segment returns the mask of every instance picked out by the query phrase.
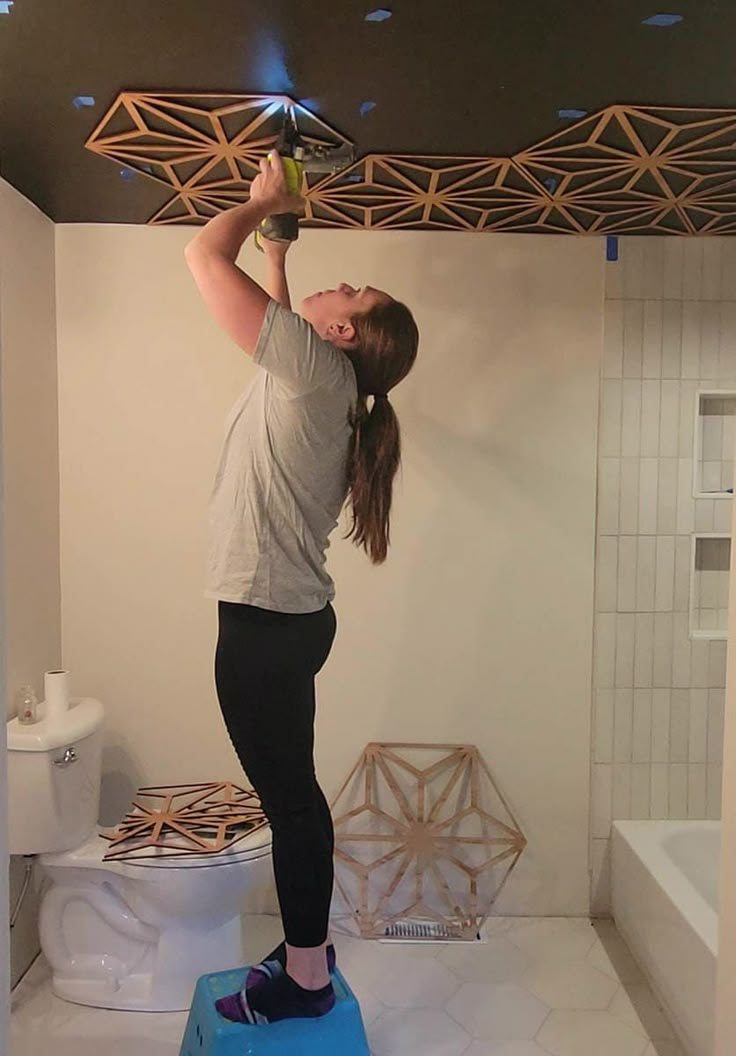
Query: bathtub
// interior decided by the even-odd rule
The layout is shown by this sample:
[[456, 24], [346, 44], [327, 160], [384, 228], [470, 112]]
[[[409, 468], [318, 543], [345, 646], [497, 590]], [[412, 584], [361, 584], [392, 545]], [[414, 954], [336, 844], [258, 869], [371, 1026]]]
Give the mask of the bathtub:
[[690, 1056], [713, 1056], [718, 938], [718, 897], [721, 823], [717, 821], [617, 821], [613, 823], [611, 845], [611, 878], [612, 912], [617, 927], [646, 976], [654, 993], [663, 1005]]

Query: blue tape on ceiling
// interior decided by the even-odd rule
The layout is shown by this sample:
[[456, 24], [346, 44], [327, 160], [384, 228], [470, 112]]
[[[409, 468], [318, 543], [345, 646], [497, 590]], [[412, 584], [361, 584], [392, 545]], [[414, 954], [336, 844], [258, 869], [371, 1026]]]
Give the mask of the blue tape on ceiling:
[[73, 105], [78, 109], [86, 106], [89, 107], [95, 105], [95, 99], [91, 96], [78, 96], [73, 99]]
[[0, 14], [4, 14], [9, 15], [13, 6], [13, 0], [0, 0]]
[[563, 119], [574, 119], [581, 118], [587, 115], [588, 112], [584, 110], [574, 109], [562, 109], [558, 111], [558, 116]]
[[365, 21], [374, 22], [382, 22], [392, 17], [392, 12], [388, 9], [378, 9], [365, 16]]
[[683, 16], [674, 14], [656, 14], [647, 19], [643, 20], [642, 24], [663, 27], [668, 27], [683, 21]]
[[553, 176], [549, 176], [543, 181], [545, 186], [552, 195], [558, 187], [559, 183], [559, 179]]
[[608, 236], [606, 242], [606, 258], [608, 262], [614, 262], [618, 261], [618, 236]]
[[361, 116], [364, 116], [374, 108], [375, 108], [377, 104], [371, 101], [366, 101], [361, 104], [360, 110]]
[[129, 168], [125, 168], [120, 170], [120, 174], [121, 178], [128, 182], [134, 179], [136, 175], [135, 171]]

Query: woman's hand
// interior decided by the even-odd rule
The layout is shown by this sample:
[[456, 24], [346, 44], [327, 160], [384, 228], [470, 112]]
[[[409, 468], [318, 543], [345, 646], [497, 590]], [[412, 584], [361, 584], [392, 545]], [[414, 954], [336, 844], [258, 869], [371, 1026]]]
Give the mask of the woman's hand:
[[277, 151], [273, 151], [271, 159], [263, 158], [260, 162], [260, 172], [253, 180], [250, 187], [250, 200], [261, 202], [268, 210], [268, 216], [286, 213], [295, 213], [301, 216], [305, 210], [305, 200], [300, 194], [296, 195], [288, 191], [282, 159]]

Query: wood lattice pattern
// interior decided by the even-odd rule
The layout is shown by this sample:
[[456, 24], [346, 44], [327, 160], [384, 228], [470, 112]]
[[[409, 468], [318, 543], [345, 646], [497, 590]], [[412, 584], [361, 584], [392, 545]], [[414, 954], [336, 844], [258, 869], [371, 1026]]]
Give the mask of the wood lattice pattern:
[[101, 837], [110, 841], [111, 848], [102, 860], [125, 860], [136, 861], [142, 858], [177, 857], [215, 854], [234, 846], [247, 836], [268, 824], [255, 791], [227, 782], [169, 786], [156, 786], [139, 789], [131, 809], [115, 828], [100, 832]]
[[[721, 235], [736, 233], [736, 110], [612, 105], [510, 157], [463, 157], [368, 154], [337, 174], [305, 173], [303, 191], [306, 201], [305, 227], [523, 232], [527, 233]], [[247, 199], [260, 160], [276, 142], [284, 107], [291, 107], [304, 141], [337, 148], [350, 142], [288, 96], [122, 92], [87, 140], [86, 147], [173, 189], [175, 193], [148, 221], [152, 225], [205, 221], [215, 214]]]
[[[335, 883], [364, 937], [385, 937], [398, 921], [428, 921], [441, 926], [445, 937], [467, 940], [475, 938], [526, 845], [526, 840], [477, 748], [471, 745], [388, 743], [371, 743], [367, 746], [332, 803], [335, 831]], [[421, 764], [411, 762], [409, 756], [417, 752], [422, 758]]]

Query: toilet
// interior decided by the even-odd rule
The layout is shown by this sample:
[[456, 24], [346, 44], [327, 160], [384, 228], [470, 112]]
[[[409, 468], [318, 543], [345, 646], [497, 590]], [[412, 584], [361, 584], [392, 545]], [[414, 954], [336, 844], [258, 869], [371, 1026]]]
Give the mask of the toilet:
[[270, 825], [265, 824], [213, 854], [183, 853], [171, 857], [166, 848], [147, 848], [144, 856], [110, 859], [111, 844], [97, 823], [100, 799], [103, 711], [99, 700], [73, 697], [66, 712], [43, 717], [33, 725], [21, 725], [16, 718], [8, 721], [9, 854], [37, 855], [48, 883], [40, 909], [39, 930], [41, 947], [52, 971], [52, 990], [58, 997], [78, 1004], [133, 1011], [180, 1011], [189, 1010], [198, 977], [235, 968], [259, 959], [265, 951], [251, 949], [242, 914], [272, 912], [274, 899]]

